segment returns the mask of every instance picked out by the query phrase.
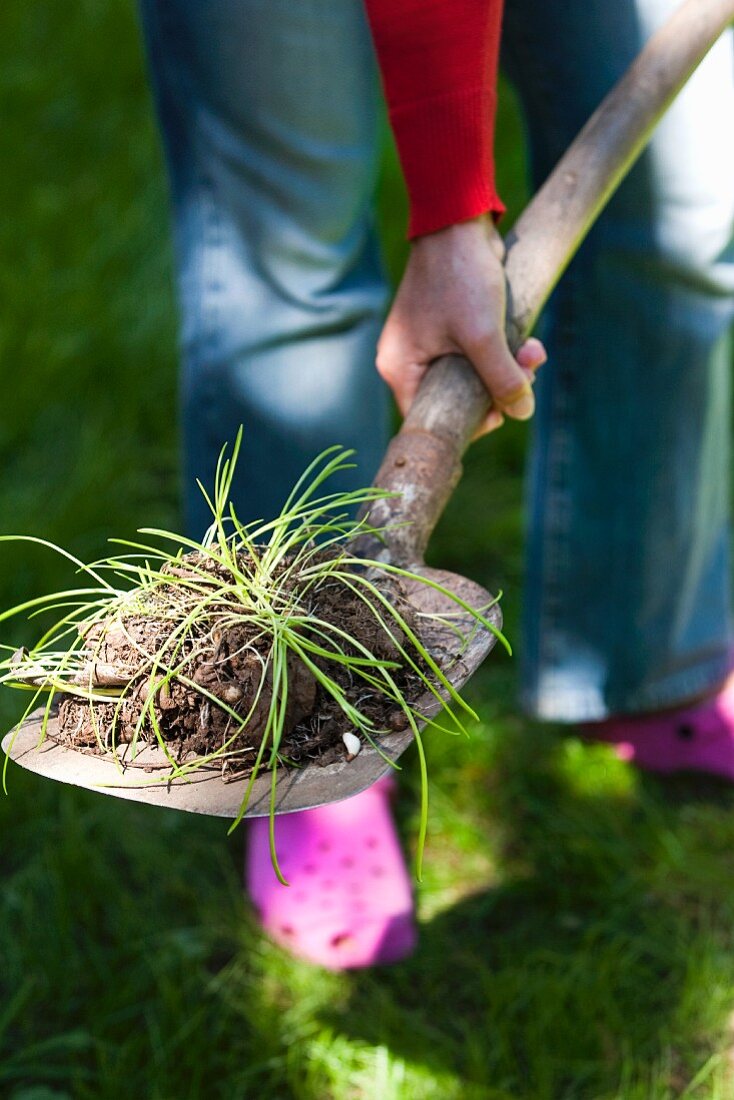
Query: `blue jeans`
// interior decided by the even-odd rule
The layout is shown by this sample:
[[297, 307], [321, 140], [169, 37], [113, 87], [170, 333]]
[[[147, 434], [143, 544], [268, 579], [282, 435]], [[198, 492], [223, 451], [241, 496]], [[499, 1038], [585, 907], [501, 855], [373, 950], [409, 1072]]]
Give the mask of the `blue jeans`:
[[[729, 336], [734, 307], [734, 96], [731, 34], [717, 45], [659, 128], [650, 147], [594, 228], [546, 311], [542, 331], [551, 362], [540, 374], [529, 482], [528, 572], [522, 653], [522, 699], [531, 714], [562, 721], [591, 720], [673, 704], [717, 685], [731, 666], [729, 586]], [[273, 515], [306, 462], [326, 446], [336, 442], [358, 448], [358, 466], [342, 485], [370, 482], [387, 440], [387, 395], [372, 366], [386, 298], [371, 211], [378, 155], [378, 80], [360, 0], [142, 0], [143, 19], [171, 180], [182, 321], [182, 394], [186, 486], [197, 477], [210, 484], [220, 446], [246, 424], [236, 504], [244, 519]], [[504, 54], [526, 114], [534, 179], [542, 180], [594, 107], [677, 0], [506, 0]], [[188, 530], [199, 533], [209, 520], [193, 488], [186, 501]]]

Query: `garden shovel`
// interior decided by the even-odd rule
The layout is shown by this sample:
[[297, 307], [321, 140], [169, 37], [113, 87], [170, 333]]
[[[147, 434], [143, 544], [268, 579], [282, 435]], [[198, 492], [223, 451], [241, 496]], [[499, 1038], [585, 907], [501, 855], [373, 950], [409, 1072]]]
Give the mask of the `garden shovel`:
[[[661, 115], [727, 25], [734, 19], [734, 0], [686, 0], [651, 39], [625, 75], [598, 108], [508, 235], [505, 267], [508, 287], [507, 338], [515, 351], [531, 331], [546, 300], [596, 218], [645, 145]], [[490, 406], [490, 396], [466, 359], [449, 355], [435, 362], [426, 373], [413, 406], [389, 448], [373, 484], [399, 495], [372, 504], [368, 517], [373, 527], [388, 528], [385, 541], [361, 540], [360, 555], [407, 567], [449, 589], [499, 627], [500, 612], [485, 589], [465, 577], [423, 565], [427, 542], [461, 475], [461, 457]], [[39, 744], [43, 708], [2, 741], [5, 752], [20, 765], [45, 776], [123, 798], [234, 819], [241, 805], [243, 783], [223, 778], [220, 766], [202, 767], [185, 778], [159, 782], [171, 766], [159, 749], [151, 745], [138, 750], [122, 771], [114, 762], [56, 744], [52, 718], [47, 737]], [[278, 814], [313, 807], [357, 794], [390, 770], [391, 763], [366, 744], [354, 759], [322, 767], [316, 764], [284, 771], [277, 776], [275, 807]], [[422, 619], [421, 638], [455, 687], [460, 688], [478, 667], [496, 640], [490, 629], [473, 629], [471, 616], [466, 622], [468, 645], [431, 617]], [[454, 612], [457, 608], [433, 588], [415, 583], [409, 594], [417, 612]], [[254, 783], [246, 816], [262, 816], [271, 813], [271, 776], [262, 774]], [[381, 751], [395, 761], [414, 737], [409, 730], [384, 736]], [[415, 705], [428, 719], [439, 707], [431, 696]]]

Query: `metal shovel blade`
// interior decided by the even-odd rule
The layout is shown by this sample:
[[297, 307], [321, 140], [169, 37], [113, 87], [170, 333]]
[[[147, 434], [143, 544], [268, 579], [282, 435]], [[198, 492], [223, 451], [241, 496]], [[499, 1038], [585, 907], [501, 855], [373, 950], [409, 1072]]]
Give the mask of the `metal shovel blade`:
[[[44, 777], [117, 797], [159, 806], [233, 819], [239, 813], [246, 785], [243, 777], [223, 777], [221, 765], [203, 765], [186, 779], [169, 777], [172, 767], [160, 748], [147, 744], [138, 748], [133, 758], [125, 758], [125, 746], [118, 750], [118, 760], [70, 748], [57, 742], [58, 720], [52, 716], [41, 743], [44, 708], [40, 708], [2, 740], [3, 751], [17, 764]], [[412, 740], [412, 731], [386, 734], [378, 742], [387, 759], [366, 743], [354, 759], [323, 766], [314, 763], [302, 768], [281, 769], [277, 776], [275, 813], [288, 813], [355, 796], [393, 768], [389, 761], [396, 760]], [[470, 615], [456, 616], [456, 605], [430, 586], [409, 584], [407, 594], [419, 617], [421, 639], [454, 687], [460, 689], [497, 640], [491, 630], [475, 626]], [[484, 588], [458, 575], [425, 567], [420, 571], [430, 579], [453, 591], [471, 606], [483, 610], [484, 616], [499, 629], [501, 621], [500, 611]], [[261, 774], [254, 782], [245, 817], [267, 816], [271, 811], [271, 773]], [[416, 706], [428, 721], [441, 707], [430, 692]], [[452, 616], [445, 625], [421, 615], [446, 611]], [[465, 632], [465, 644], [455, 629]]]

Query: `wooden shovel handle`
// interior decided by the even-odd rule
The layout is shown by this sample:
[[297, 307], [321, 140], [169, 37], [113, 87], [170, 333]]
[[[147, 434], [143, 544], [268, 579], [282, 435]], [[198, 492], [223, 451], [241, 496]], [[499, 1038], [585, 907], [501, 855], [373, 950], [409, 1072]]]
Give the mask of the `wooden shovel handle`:
[[[648, 42], [629, 69], [596, 110], [508, 235], [505, 268], [508, 287], [507, 336], [511, 349], [515, 351], [531, 331], [542, 308], [593, 223], [646, 144], [658, 120], [727, 25], [734, 20], [734, 0], [686, 0]], [[460, 356], [446, 356], [436, 361], [425, 374], [415, 400], [399, 432], [391, 443], [373, 484], [401, 494], [371, 507], [368, 520], [376, 527], [390, 527], [383, 547], [371, 543], [370, 554], [401, 563], [421, 562], [427, 542], [462, 473], [461, 457], [490, 406], [490, 396], [468, 361]]]

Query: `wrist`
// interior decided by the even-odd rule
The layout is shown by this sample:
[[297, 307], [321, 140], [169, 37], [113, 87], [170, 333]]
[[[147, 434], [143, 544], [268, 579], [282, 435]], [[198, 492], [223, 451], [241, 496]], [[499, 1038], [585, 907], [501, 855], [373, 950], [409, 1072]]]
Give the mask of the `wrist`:
[[463, 249], [467, 247], [489, 247], [500, 262], [504, 260], [505, 252], [504, 240], [496, 227], [492, 212], [487, 212], [476, 217], [458, 222], [426, 234], [411, 239], [411, 251], [419, 254], [441, 251]]

